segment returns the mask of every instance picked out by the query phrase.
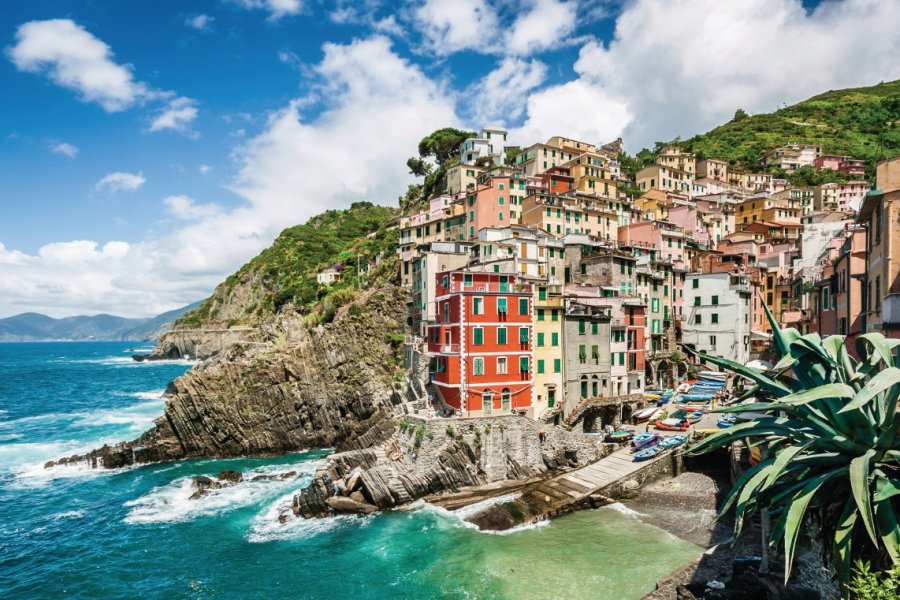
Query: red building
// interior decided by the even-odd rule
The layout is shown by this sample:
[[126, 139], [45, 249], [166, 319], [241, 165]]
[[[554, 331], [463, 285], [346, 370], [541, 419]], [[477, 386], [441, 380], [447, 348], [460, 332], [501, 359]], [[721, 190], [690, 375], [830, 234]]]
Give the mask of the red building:
[[644, 386], [645, 362], [645, 337], [646, 327], [645, 306], [637, 300], [628, 299], [622, 304], [625, 317], [629, 380], [629, 390], [643, 390]]
[[431, 381], [445, 403], [457, 410], [464, 416], [479, 416], [524, 411], [530, 407], [533, 381], [531, 369], [532, 357], [532, 293], [530, 284], [516, 284], [516, 275], [465, 271], [437, 273], [435, 290], [436, 324], [429, 326], [428, 347], [431, 357]]

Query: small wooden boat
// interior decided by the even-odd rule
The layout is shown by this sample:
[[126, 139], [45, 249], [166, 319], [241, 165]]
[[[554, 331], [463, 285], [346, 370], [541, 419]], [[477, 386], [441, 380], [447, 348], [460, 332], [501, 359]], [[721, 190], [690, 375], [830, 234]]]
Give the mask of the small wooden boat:
[[735, 425], [737, 420], [736, 416], [732, 416], [728, 415], [730, 416], [725, 416], [717, 420], [717, 426], [722, 429], [731, 427]]
[[642, 410], [635, 414], [633, 418], [636, 423], [640, 423], [648, 421], [656, 417], [661, 411], [659, 407], [654, 406]]
[[619, 431], [615, 431], [606, 435], [603, 441], [610, 443], [623, 443], [629, 441], [633, 438], [634, 434], [632, 431], [624, 430]]
[[669, 419], [661, 420], [657, 419], [654, 423], [654, 426], [658, 429], [665, 431], [687, 431], [691, 425], [686, 420], [680, 419]]
[[634, 456], [634, 461], [636, 462], [645, 461], [650, 459], [658, 455], [658, 454], [664, 450], [658, 445], [656, 445], [644, 449], [637, 452]]
[[653, 401], [656, 401], [661, 399], [661, 395], [645, 393], [643, 395], [645, 399]]
[[662, 439], [658, 434], [645, 434], [638, 436], [634, 439], [633, 444], [632, 453], [654, 446], [659, 443]]
[[724, 380], [727, 378], [727, 373], [718, 371], [700, 371], [698, 375], [702, 378], [711, 378], [725, 381]]
[[664, 440], [659, 443], [657, 447], [664, 450], [667, 449], [671, 449], [679, 446], [683, 444], [687, 441], [687, 435], [678, 434], [673, 436], [665, 438]]

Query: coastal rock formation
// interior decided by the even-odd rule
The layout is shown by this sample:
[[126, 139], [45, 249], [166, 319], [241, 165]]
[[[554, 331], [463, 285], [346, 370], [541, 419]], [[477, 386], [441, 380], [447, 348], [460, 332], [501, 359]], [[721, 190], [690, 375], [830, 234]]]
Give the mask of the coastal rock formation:
[[156, 421], [155, 427], [135, 440], [101, 448], [86, 455], [62, 459], [58, 463], [87, 462], [94, 467], [116, 468], [132, 464], [187, 457], [257, 455], [339, 446], [353, 449], [356, 438], [364, 435], [366, 446], [379, 440], [385, 430], [382, 424], [402, 399], [402, 345], [407, 293], [397, 286], [386, 286], [366, 293], [338, 311], [331, 323], [309, 328], [295, 312], [280, 313], [260, 326], [255, 335], [259, 341], [238, 343], [228, 346], [172, 383], [167, 391], [164, 415]]
[[[404, 417], [398, 420], [397, 430], [382, 442], [371, 447], [332, 454], [327, 465], [319, 470], [310, 486], [294, 496], [293, 513], [309, 518], [327, 516], [340, 509], [331, 498], [353, 495], [380, 509], [393, 508], [426, 496], [478, 485], [511, 480], [523, 481], [597, 460], [609, 452], [612, 446], [600, 442], [598, 437], [569, 432], [553, 426], [547, 426], [519, 416], [447, 420]], [[543, 427], [546, 438], [542, 443], [538, 434]]]
[[260, 343], [259, 331], [256, 327], [242, 326], [216, 328], [189, 328], [181, 327], [168, 332], [160, 337], [153, 351], [146, 355], [134, 355], [134, 360], [151, 360], [179, 359], [186, 358], [204, 360], [213, 356], [236, 344], [243, 343]]

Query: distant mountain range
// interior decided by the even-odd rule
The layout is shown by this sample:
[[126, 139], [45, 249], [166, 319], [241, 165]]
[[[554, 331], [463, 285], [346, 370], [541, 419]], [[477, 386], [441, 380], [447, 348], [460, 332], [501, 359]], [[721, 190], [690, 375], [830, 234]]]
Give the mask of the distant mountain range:
[[0, 320], [0, 341], [50, 341], [59, 340], [76, 341], [99, 340], [111, 341], [124, 340], [154, 340], [170, 329], [175, 320], [183, 314], [198, 307], [202, 300], [187, 306], [163, 313], [155, 317], [141, 319], [127, 318], [106, 314], [90, 316], [76, 316], [57, 319], [38, 313], [24, 313]]

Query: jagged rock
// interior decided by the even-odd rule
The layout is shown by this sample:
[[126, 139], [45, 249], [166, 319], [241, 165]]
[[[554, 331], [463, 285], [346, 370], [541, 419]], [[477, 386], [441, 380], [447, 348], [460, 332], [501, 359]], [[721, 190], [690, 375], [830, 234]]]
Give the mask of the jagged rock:
[[226, 481], [232, 484], [238, 483], [243, 481], [243, 475], [240, 471], [232, 470], [224, 470], [217, 475], [217, 479], [221, 481]]
[[378, 511], [376, 506], [347, 497], [333, 496], [326, 499], [326, 504], [337, 512], [361, 514], [370, 514]]
[[[338, 311], [333, 322], [310, 330], [296, 313], [279, 314], [264, 322], [252, 332], [252, 341], [225, 339], [235, 333], [221, 333], [223, 348], [172, 383], [167, 390], [164, 415], [155, 421], [155, 427], [136, 440], [98, 449], [88, 453], [47, 464], [86, 462], [93, 467], [117, 468], [135, 464], [193, 457], [267, 455], [313, 448], [337, 447], [341, 451], [369, 447], [390, 438], [396, 426], [390, 418], [394, 406], [402, 401], [394, 383], [402, 364], [401, 349], [384, 341], [404, 330], [408, 292], [396, 286], [374, 289]], [[161, 340], [156, 352], [165, 356], [202, 355], [196, 347], [174, 346], [170, 342], [178, 336], [190, 338], [184, 330], [176, 330]]]
[[207, 495], [212, 490], [224, 487], [222, 483], [206, 476], [197, 476], [192, 479], [192, 485], [195, 491], [188, 499], [195, 500], [199, 499]]

